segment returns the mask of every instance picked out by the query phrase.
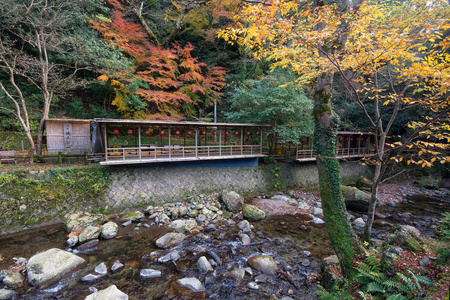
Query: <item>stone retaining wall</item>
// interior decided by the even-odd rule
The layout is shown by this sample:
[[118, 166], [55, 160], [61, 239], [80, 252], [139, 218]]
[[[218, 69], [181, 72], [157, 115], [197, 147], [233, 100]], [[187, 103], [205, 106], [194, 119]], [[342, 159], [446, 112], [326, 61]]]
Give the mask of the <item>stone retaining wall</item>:
[[[255, 167], [172, 167], [168, 168], [148, 167], [117, 167], [105, 169], [101, 167], [74, 169], [68, 171], [55, 169], [50, 171], [31, 172], [21, 170], [10, 173], [2, 172], [0, 176], [0, 235], [25, 229], [44, 223], [60, 221], [66, 213], [83, 210], [95, 213], [116, 213], [143, 207], [150, 204], [154, 205], [185, 200], [196, 195], [228, 189], [244, 194], [318, 185], [318, 175], [315, 163], [286, 163], [277, 165], [262, 165]], [[341, 173], [343, 182], [355, 181], [361, 175], [368, 176], [368, 168], [353, 162], [341, 162]]]
[[[257, 192], [318, 185], [318, 175], [316, 163], [305, 163], [299, 164], [287, 163], [279, 165], [263, 165], [256, 167], [205, 167], [153, 168], [127, 168], [119, 167], [111, 168], [110, 177], [111, 182], [105, 194], [104, 201], [108, 210], [120, 210], [143, 206], [148, 204], [157, 205], [162, 203], [182, 201], [192, 196], [204, 193], [220, 191], [224, 189], [229, 189], [243, 194]], [[341, 175], [344, 182], [354, 181], [360, 176], [368, 176], [368, 168], [354, 162], [341, 162]]]

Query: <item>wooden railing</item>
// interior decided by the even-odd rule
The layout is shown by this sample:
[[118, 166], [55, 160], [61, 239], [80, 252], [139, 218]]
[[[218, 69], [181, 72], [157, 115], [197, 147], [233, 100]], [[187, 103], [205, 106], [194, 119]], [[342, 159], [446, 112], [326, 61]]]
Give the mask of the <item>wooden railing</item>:
[[[354, 157], [358, 156], [361, 157], [372, 154], [369, 148], [338, 148], [340, 149], [336, 149], [336, 155], [338, 158], [349, 157]], [[315, 154], [314, 150], [310, 149], [298, 149], [297, 152], [296, 156], [296, 160], [314, 160], [315, 158]]]
[[262, 149], [262, 145], [232, 145], [210, 146], [188, 146], [184, 147], [179, 145], [166, 145], [162, 147], [158, 147], [154, 145], [141, 145], [141, 147], [117, 147], [107, 148], [106, 161], [111, 160], [117, 161], [121, 160], [125, 161], [130, 160], [146, 160], [144, 161], [153, 160], [187, 159], [192, 158], [193, 160], [205, 158], [223, 158], [243, 156], [263, 155]]

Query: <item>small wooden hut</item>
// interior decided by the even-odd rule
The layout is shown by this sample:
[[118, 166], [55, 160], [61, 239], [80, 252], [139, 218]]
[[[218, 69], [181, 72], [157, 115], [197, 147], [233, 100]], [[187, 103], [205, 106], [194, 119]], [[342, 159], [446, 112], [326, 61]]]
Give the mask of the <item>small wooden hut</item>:
[[60, 152], [64, 154], [76, 154], [91, 153], [91, 142], [90, 125], [93, 120], [77, 119], [46, 119], [47, 146], [48, 154], [56, 154]]

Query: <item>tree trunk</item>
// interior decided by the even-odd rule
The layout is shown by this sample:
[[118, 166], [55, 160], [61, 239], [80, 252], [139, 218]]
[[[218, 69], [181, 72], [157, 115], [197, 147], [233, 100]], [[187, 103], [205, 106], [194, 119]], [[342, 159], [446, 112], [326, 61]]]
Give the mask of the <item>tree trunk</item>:
[[349, 278], [353, 277], [355, 273], [353, 266], [353, 260], [357, 254], [362, 252], [363, 248], [358, 238], [354, 232], [348, 219], [348, 215], [342, 195], [340, 187], [340, 166], [335, 154], [336, 132], [331, 105], [331, 90], [332, 74], [324, 72], [323, 74], [319, 75], [316, 86], [314, 115], [315, 119], [314, 147], [319, 175], [319, 180], [320, 194], [326, 226], [331, 243], [339, 259], [343, 275]]
[[376, 209], [377, 202], [378, 186], [381, 179], [381, 164], [377, 164], [375, 167], [375, 171], [374, 175], [372, 188], [370, 201], [369, 205], [367, 221], [366, 221], [364, 233], [364, 241], [369, 242], [370, 242], [371, 239], [372, 227], [374, 219], [374, 216]]

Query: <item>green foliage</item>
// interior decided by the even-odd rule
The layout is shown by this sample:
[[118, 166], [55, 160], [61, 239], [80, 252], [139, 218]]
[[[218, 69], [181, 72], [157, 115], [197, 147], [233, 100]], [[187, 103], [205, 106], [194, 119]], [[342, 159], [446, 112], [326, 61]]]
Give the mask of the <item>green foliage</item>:
[[246, 80], [232, 90], [227, 98], [229, 102], [229, 111], [225, 113], [226, 120], [230, 122], [247, 123], [256, 123], [269, 124], [273, 126], [270, 132], [265, 132], [273, 146], [279, 137], [281, 143], [289, 143], [298, 144], [302, 136], [312, 136], [313, 124], [311, 113], [313, 107], [312, 102], [304, 93], [300, 88], [293, 83], [295, 77], [285, 71], [274, 71], [274, 72], [257, 80]]
[[397, 273], [393, 278], [388, 278], [381, 270], [381, 265], [377, 257], [369, 254], [366, 258], [367, 265], [365, 262], [361, 262], [356, 269], [358, 273], [355, 277], [355, 280], [362, 285], [361, 290], [368, 293], [372, 296], [379, 297], [383, 299], [411, 299], [412, 295], [422, 294], [423, 290], [421, 284], [427, 285], [431, 285], [433, 281], [426, 277], [416, 275], [408, 269], [406, 273]]

